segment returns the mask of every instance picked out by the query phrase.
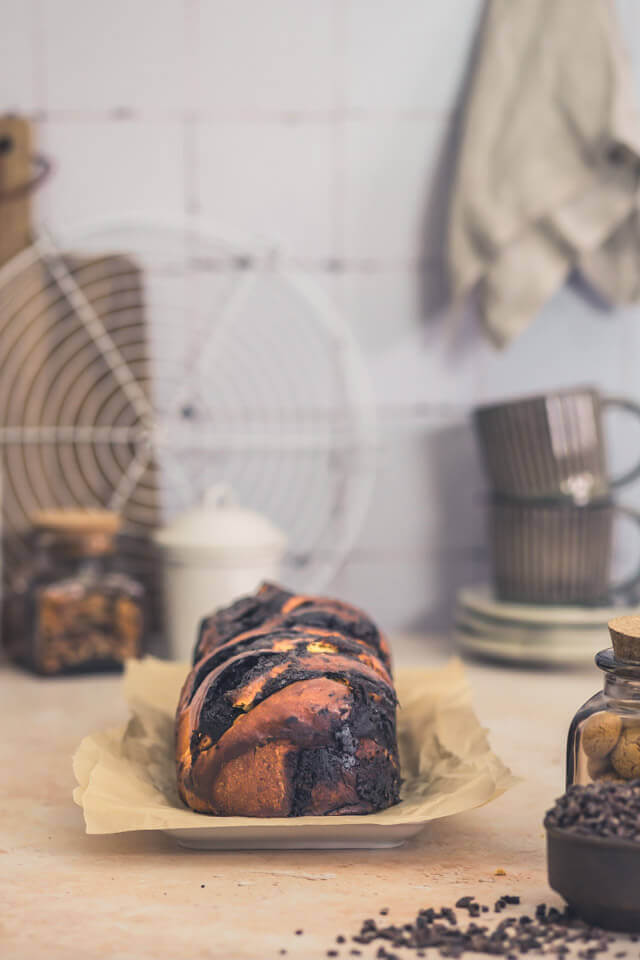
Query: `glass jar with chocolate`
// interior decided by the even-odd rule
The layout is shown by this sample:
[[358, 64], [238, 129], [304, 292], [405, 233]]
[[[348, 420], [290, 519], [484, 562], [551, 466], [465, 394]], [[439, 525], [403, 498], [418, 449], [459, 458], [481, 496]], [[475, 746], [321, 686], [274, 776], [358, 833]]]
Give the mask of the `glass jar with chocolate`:
[[574, 716], [569, 732], [567, 750], [567, 787], [574, 783], [582, 785], [601, 780], [624, 781], [640, 778], [640, 616], [621, 616], [609, 622], [609, 629], [613, 646], [598, 653], [595, 659], [597, 665], [604, 673], [604, 688], [587, 701]]
[[34, 550], [31, 561], [18, 577], [7, 600], [8, 650], [14, 658], [39, 673], [48, 675], [119, 668], [127, 658], [140, 656], [144, 626], [144, 588], [126, 572], [116, 570], [116, 537], [120, 527], [118, 514], [101, 510], [48, 510], [33, 515]]

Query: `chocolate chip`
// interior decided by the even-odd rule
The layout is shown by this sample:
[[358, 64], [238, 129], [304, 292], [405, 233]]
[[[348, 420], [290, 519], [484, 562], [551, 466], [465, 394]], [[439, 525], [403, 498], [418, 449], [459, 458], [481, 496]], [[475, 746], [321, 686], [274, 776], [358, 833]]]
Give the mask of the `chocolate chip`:
[[544, 821], [545, 827], [564, 830], [581, 835], [618, 838], [640, 842], [640, 778], [626, 783], [615, 783], [611, 781], [603, 780], [585, 785], [572, 785], [547, 813]]
[[476, 898], [472, 896], [462, 896], [455, 904], [455, 908], [468, 908]]

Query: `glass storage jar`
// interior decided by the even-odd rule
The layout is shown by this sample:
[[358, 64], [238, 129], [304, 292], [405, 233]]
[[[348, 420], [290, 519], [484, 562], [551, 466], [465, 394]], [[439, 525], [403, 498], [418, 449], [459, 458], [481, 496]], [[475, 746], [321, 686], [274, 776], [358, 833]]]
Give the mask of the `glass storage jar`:
[[16, 578], [8, 597], [5, 622], [7, 631], [6, 644], [11, 657], [37, 672], [48, 675], [119, 668], [127, 658], [140, 656], [144, 629], [144, 590], [141, 584], [126, 573], [117, 571], [115, 562], [116, 536], [120, 527], [120, 517], [112, 512], [99, 510], [51, 510], [37, 513], [32, 517], [34, 549], [31, 559]]
[[572, 784], [586, 784], [599, 780], [623, 781], [640, 778], [640, 616], [623, 616], [610, 621], [609, 626], [613, 647], [599, 652], [595, 659], [597, 665], [604, 673], [604, 689], [592, 697], [578, 710], [571, 724], [568, 737], [566, 778], [568, 787]]

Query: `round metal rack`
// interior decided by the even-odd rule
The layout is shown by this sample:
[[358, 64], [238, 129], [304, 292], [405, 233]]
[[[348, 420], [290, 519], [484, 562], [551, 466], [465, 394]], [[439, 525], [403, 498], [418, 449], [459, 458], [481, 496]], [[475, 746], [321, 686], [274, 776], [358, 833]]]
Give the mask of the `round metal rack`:
[[209, 486], [222, 482], [231, 485], [238, 501], [266, 514], [287, 533], [289, 548], [285, 576], [297, 589], [320, 590], [343, 562], [357, 534], [369, 502], [375, 457], [375, 417], [366, 370], [350, 331], [311, 278], [284, 268], [271, 244], [227, 242], [200, 223], [122, 219], [52, 234], [42, 227], [31, 245], [0, 270], [0, 453], [3, 469], [2, 513], [7, 573], [17, 569], [25, 552], [29, 514], [39, 507], [105, 505], [123, 513], [127, 523], [127, 543], [136, 564], [146, 562], [149, 531], [200, 499]]

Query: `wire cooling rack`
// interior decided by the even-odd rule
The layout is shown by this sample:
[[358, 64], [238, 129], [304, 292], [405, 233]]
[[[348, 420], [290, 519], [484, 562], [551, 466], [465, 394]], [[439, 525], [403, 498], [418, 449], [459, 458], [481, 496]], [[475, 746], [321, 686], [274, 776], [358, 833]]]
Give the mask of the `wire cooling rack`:
[[145, 563], [150, 530], [196, 502], [215, 482], [230, 484], [238, 501], [268, 515], [288, 536], [287, 579], [298, 588], [321, 590], [346, 557], [368, 508], [375, 458], [374, 408], [365, 367], [347, 326], [311, 279], [283, 268], [270, 245], [225, 242], [201, 224], [119, 219], [54, 235], [42, 227], [31, 245], [0, 270], [0, 451], [3, 469], [3, 524], [7, 575], [18, 567], [27, 549], [28, 516], [34, 509], [47, 506], [106, 505], [125, 516], [128, 547], [137, 563]]

